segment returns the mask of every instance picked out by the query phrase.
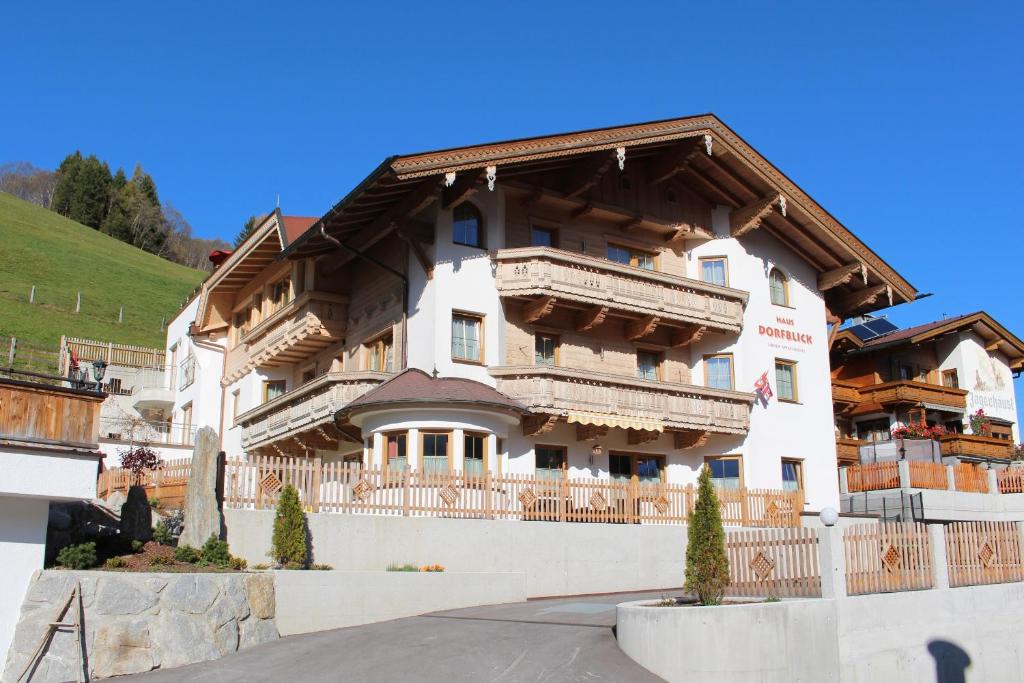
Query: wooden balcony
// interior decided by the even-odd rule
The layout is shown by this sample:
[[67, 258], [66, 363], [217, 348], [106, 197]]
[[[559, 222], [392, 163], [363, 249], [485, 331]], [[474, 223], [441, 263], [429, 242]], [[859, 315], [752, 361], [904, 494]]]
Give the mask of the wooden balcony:
[[[246, 450], [259, 448], [286, 439], [299, 439], [304, 445], [324, 447], [323, 441], [327, 432], [322, 426], [333, 423], [333, 416], [336, 411], [388, 379], [391, 375], [381, 372], [366, 371], [347, 373], [328, 373], [289, 392], [237, 416], [234, 424], [242, 426], [241, 445]], [[303, 438], [303, 433], [314, 433]]]
[[924, 404], [961, 411], [966, 410], [966, 390], [907, 380], [900, 380], [860, 387], [858, 391], [861, 403], [879, 405], [887, 409], [903, 405], [907, 406]]
[[862, 440], [846, 437], [837, 437], [836, 441], [837, 453], [837, 459], [840, 466], [845, 465], [857, 465], [860, 461], [859, 450], [860, 446], [868, 442]]
[[348, 314], [348, 298], [341, 295], [319, 292], [306, 292], [266, 318], [243, 335], [239, 344], [229, 351], [222, 385], [226, 386], [238, 379], [254, 367], [273, 367], [296, 363], [343, 339], [345, 334]]
[[545, 301], [552, 306], [556, 304], [600, 312], [630, 319], [650, 319], [657, 325], [687, 328], [706, 328], [732, 333], [740, 332], [747, 292], [668, 274], [624, 265], [592, 256], [546, 247], [499, 249], [494, 256], [497, 270], [497, 288], [501, 296]]
[[497, 390], [522, 402], [533, 412], [561, 416], [573, 412], [597, 413], [658, 424], [667, 429], [733, 434], [745, 434], [749, 428], [749, 415], [754, 396], [748, 393], [627, 377], [601, 372], [571, 368], [543, 366], [503, 366], [491, 368], [489, 373], [497, 379]]
[[1013, 451], [1013, 445], [1011, 441], [985, 436], [961, 434], [948, 434], [939, 439], [942, 456], [967, 456], [1008, 459], [1012, 457]]
[[5, 378], [0, 378], [0, 441], [7, 441], [45, 448], [59, 447], [93, 451], [97, 449], [100, 411], [105, 395], [87, 391]]
[[833, 403], [838, 407], [848, 407], [859, 403], [861, 399], [858, 387], [853, 383], [842, 380], [832, 379], [832, 391]]

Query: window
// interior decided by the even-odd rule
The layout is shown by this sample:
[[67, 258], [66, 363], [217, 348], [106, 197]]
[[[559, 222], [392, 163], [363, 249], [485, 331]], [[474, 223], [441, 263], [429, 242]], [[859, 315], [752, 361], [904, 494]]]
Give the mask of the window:
[[296, 263], [294, 287], [296, 295], [303, 293], [305, 290], [306, 266], [306, 262], [303, 258]]
[[609, 471], [612, 479], [625, 480], [635, 476], [641, 481], [660, 481], [664, 467], [664, 456], [658, 455], [652, 455], [609, 453]]
[[701, 279], [706, 282], [722, 286], [727, 286], [728, 280], [727, 261], [725, 257], [708, 257], [699, 259], [701, 270]]
[[661, 361], [661, 355], [657, 352], [642, 350], [637, 350], [637, 377], [650, 380], [658, 380]]
[[385, 461], [384, 465], [387, 470], [400, 471], [406, 470], [408, 465], [407, 450], [407, 442], [408, 436], [406, 432], [395, 432], [384, 435], [385, 443]]
[[250, 316], [250, 329], [258, 324], [262, 319], [262, 298], [260, 294], [253, 294], [251, 299]]
[[236, 332], [234, 339], [236, 344], [247, 334], [250, 328], [250, 323], [251, 313], [248, 306], [233, 315], [233, 327]]
[[452, 330], [451, 351], [452, 359], [457, 361], [474, 362], [482, 362], [483, 357], [482, 340], [482, 324], [483, 318], [479, 316], [463, 314], [452, 314]]
[[784, 274], [777, 268], [773, 268], [769, 275], [769, 282], [771, 301], [774, 305], [789, 306], [789, 302], [788, 281]]
[[556, 479], [562, 477], [561, 473], [566, 463], [566, 452], [564, 447], [558, 446], [538, 446], [534, 448], [536, 461], [535, 467], [536, 473], [536, 477], [542, 479]]
[[654, 253], [609, 243], [607, 247], [607, 258], [612, 261], [619, 263], [653, 271], [656, 270], [656, 257]]
[[237, 417], [240, 411], [240, 389], [236, 389], [236, 390], [232, 392], [232, 417], [233, 421], [237, 420]]
[[880, 418], [882, 419], [870, 420], [857, 423], [857, 433], [859, 439], [875, 442], [887, 441], [891, 439], [890, 430], [890, 422], [888, 418]]
[[990, 422], [989, 426], [990, 430], [990, 436], [996, 438], [1008, 441], [1012, 440], [1012, 427], [1008, 424], [1001, 424], [994, 422]]
[[959, 388], [957, 369], [943, 370], [941, 374], [942, 386], [949, 388]]
[[484, 248], [483, 227], [482, 217], [476, 206], [469, 202], [464, 202], [456, 207], [453, 212], [453, 242], [461, 245], [480, 248]]
[[706, 466], [710, 467], [712, 483], [717, 487], [725, 489], [738, 489], [742, 487], [742, 469], [740, 457], [736, 456], [725, 457], [718, 457], [706, 458]]
[[533, 226], [531, 228], [531, 246], [540, 247], [553, 247], [557, 246], [557, 231], [552, 228]]
[[366, 344], [366, 366], [368, 370], [384, 372], [394, 372], [394, 359], [393, 334], [386, 334]]
[[285, 380], [273, 380], [263, 382], [263, 394], [264, 402], [270, 401], [284, 394], [285, 392], [286, 384]]
[[300, 384], [303, 385], [315, 379], [317, 375], [316, 374], [316, 367], [315, 365], [302, 371], [300, 379]]
[[192, 403], [190, 402], [182, 406], [182, 426], [184, 434], [188, 434], [191, 428], [192, 420]]
[[944, 422], [944, 426], [947, 432], [957, 434], [963, 434], [964, 425], [960, 420], [956, 420]]
[[122, 382], [121, 378], [110, 378], [107, 383], [106, 388], [106, 392], [113, 394], [122, 394]]
[[802, 462], [795, 460], [782, 459], [782, 486], [783, 490], [788, 492], [802, 489]]
[[776, 359], [775, 363], [776, 385], [778, 399], [783, 401], [798, 402], [797, 377], [797, 363], [794, 361]]
[[535, 365], [542, 365], [553, 366], [558, 364], [558, 353], [559, 341], [557, 336], [544, 333], [537, 333], [535, 336]]
[[707, 356], [704, 360], [705, 385], [710, 388], [727, 389], [733, 389], [734, 385], [733, 381], [732, 358], [731, 354], [723, 354], [721, 355]]
[[426, 432], [422, 433], [422, 468], [425, 473], [447, 473], [449, 469], [449, 450], [450, 434], [446, 432], [437, 433]]
[[290, 287], [290, 280], [286, 278], [273, 284], [270, 288], [268, 308], [268, 315], [280, 310], [284, 306], [287, 301]]
[[463, 470], [466, 475], [475, 476], [483, 476], [486, 469], [486, 453], [487, 435], [483, 434], [466, 432], [464, 435], [464, 459]]

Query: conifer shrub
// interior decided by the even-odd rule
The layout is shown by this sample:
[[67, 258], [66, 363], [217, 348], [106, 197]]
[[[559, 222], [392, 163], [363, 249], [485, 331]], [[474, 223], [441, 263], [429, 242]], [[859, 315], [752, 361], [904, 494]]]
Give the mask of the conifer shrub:
[[685, 584], [686, 590], [695, 594], [702, 605], [719, 605], [729, 581], [729, 562], [725, 551], [724, 534], [718, 498], [711, 480], [710, 466], [705, 465], [699, 477], [697, 502], [688, 524], [688, 542], [686, 554], [686, 571]]
[[203, 563], [219, 567], [225, 568], [230, 566], [232, 558], [229, 552], [229, 547], [227, 542], [219, 539], [212, 533], [201, 549], [201, 554]]
[[96, 542], [88, 542], [75, 545], [70, 545], [63, 548], [58, 554], [56, 560], [59, 565], [69, 569], [74, 569], [79, 570], [92, 568], [97, 565]]
[[272, 557], [280, 566], [307, 566], [307, 534], [306, 519], [299, 500], [297, 490], [290, 484], [282, 489], [275, 516], [272, 541]]
[[174, 559], [179, 562], [193, 564], [199, 561], [201, 554], [199, 550], [189, 545], [180, 545], [175, 548], [174, 555]]

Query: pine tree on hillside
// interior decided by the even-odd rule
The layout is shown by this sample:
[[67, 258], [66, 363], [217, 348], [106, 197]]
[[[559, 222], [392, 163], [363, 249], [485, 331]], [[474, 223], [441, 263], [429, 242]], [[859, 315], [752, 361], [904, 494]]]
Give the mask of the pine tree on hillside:
[[250, 216], [246, 221], [243, 227], [234, 239], [234, 247], [237, 248], [253, 231], [261, 219], [256, 216]]
[[66, 157], [58, 170], [57, 186], [54, 191], [53, 209], [71, 219], [88, 226], [98, 229], [105, 219], [109, 204], [111, 184], [113, 180], [108, 166], [94, 155], [84, 158], [77, 150], [73, 155]]
[[711, 478], [710, 467], [705, 463], [699, 478], [697, 499], [694, 511], [688, 522], [688, 543], [686, 553], [686, 567], [685, 586], [687, 591], [694, 593], [703, 605], [719, 605], [725, 589], [729, 584], [729, 564], [724, 545], [724, 534], [719, 503]]

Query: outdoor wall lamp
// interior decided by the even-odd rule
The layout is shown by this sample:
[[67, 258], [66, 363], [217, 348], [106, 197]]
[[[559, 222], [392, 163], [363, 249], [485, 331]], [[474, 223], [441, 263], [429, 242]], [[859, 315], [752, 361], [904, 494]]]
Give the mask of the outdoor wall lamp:
[[107, 367], [107, 363], [102, 360], [93, 361], [92, 368], [92, 372], [96, 385], [96, 391], [101, 391], [101, 383]]

